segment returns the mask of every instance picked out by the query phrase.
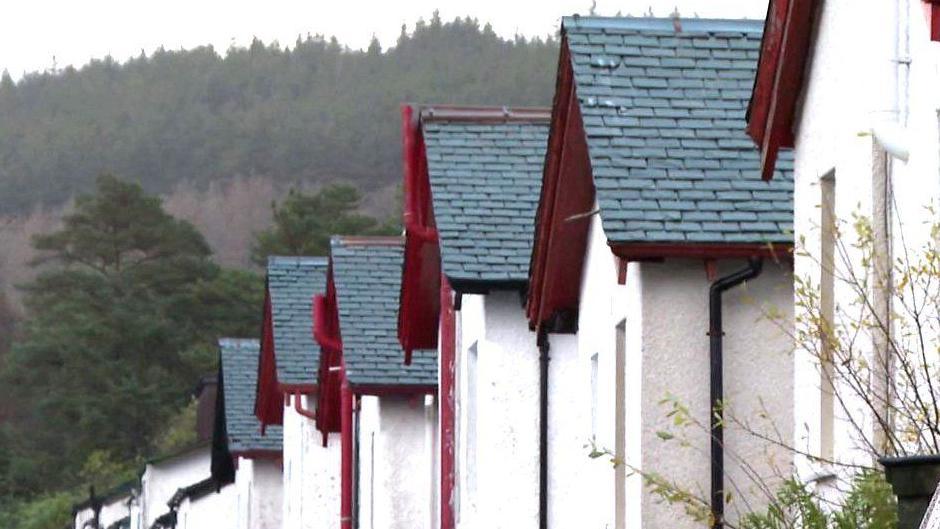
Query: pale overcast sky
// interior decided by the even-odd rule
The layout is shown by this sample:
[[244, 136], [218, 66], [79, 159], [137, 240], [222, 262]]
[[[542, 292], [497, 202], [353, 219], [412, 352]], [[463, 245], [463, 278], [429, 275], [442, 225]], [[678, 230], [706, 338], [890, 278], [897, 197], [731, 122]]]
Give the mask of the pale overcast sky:
[[[163, 0], [159, 2], [132, 0], [0, 0], [0, 70], [6, 69], [17, 79], [25, 72], [49, 69], [53, 64], [53, 56], [59, 68], [69, 65], [79, 66], [91, 59], [109, 55], [122, 61], [145, 50], [148, 54], [161, 45], [169, 49], [188, 48], [210, 43], [221, 53], [233, 43], [244, 44], [256, 36], [266, 42], [277, 40], [283, 44], [292, 44], [298, 35], [313, 34], [335, 35], [342, 43], [354, 48], [364, 48], [375, 34], [385, 47], [393, 45], [404, 23], [411, 29], [419, 17], [429, 18], [436, 8], [446, 21], [466, 14], [491, 24], [500, 35], [539, 36], [555, 33], [561, 16], [576, 13], [585, 15], [590, 11], [591, 0], [287, 0]], [[668, 16], [676, 7], [682, 15], [721, 18], [764, 18], [768, 0], [598, 0], [596, 10], [598, 15], [644, 14], [652, 7], [655, 16]]]

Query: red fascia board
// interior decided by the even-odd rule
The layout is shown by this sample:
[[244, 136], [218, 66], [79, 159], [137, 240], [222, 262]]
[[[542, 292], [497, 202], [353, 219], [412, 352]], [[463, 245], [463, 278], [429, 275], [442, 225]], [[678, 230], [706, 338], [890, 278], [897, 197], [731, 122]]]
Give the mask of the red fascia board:
[[384, 384], [356, 384], [350, 383], [350, 387], [355, 395], [384, 396], [419, 395], [429, 395], [437, 393], [437, 386], [432, 384], [424, 385]]
[[532, 329], [537, 329], [560, 313], [576, 310], [579, 304], [581, 278], [587, 246], [590, 217], [581, 215], [591, 210], [595, 201], [595, 192], [585, 133], [578, 103], [567, 41], [563, 37], [558, 78], [542, 188], [536, 220], [535, 239], [530, 276], [530, 296], [527, 303], [527, 315]]
[[930, 37], [932, 41], [940, 42], [940, 0], [928, 0], [930, 31]]
[[290, 384], [278, 383], [278, 388], [281, 393], [293, 395], [298, 393], [306, 395], [312, 395], [317, 393], [317, 383], [303, 384]]
[[810, 49], [814, 20], [819, 0], [772, 0], [769, 10], [755, 85], [755, 92], [749, 105], [747, 131], [761, 150], [761, 173], [764, 180], [772, 179], [779, 150], [783, 148], [793, 148], [795, 139], [793, 129], [797, 104], [803, 92], [805, 71]]
[[781, 260], [792, 260], [793, 245], [747, 244], [671, 244], [649, 243], [609, 243], [612, 251], [616, 256], [626, 261], [634, 261], [656, 259], [673, 258], [716, 259], [733, 259], [757, 257], [771, 258]]
[[768, 10], [764, 28], [758, 65], [751, 97], [747, 114], [747, 132], [757, 145], [762, 144], [769, 110], [769, 100], [777, 70], [786, 22], [786, 17], [790, 0], [771, 0], [768, 5]]
[[318, 370], [318, 384], [320, 389], [315, 422], [318, 430], [323, 434], [323, 442], [325, 447], [328, 433], [340, 432], [340, 388], [344, 378], [343, 373], [342, 342], [340, 333], [332, 259], [329, 260], [327, 272], [327, 281], [325, 294], [314, 297], [314, 337], [321, 347], [320, 364]]
[[230, 453], [234, 460], [240, 457], [248, 459], [261, 459], [278, 461], [282, 459], [283, 452], [274, 450], [264, 450], [256, 449], [252, 450], [236, 451]]
[[437, 331], [440, 307], [438, 301], [438, 289], [440, 273], [440, 253], [436, 228], [433, 215], [433, 207], [424, 141], [420, 123], [420, 111], [410, 104], [401, 107], [403, 159], [403, 195], [404, 200], [403, 219], [405, 230], [405, 242], [398, 321], [398, 337], [405, 353], [404, 363], [410, 364], [412, 352], [416, 349], [432, 349], [437, 347]]
[[264, 304], [264, 311], [258, 373], [258, 380], [256, 388], [255, 413], [262, 425], [262, 429], [268, 425], [279, 425], [283, 423], [283, 394], [280, 390], [277, 379], [276, 362], [273, 335], [273, 322], [270, 296], [266, 289]]
[[440, 367], [440, 440], [441, 490], [440, 529], [451, 529], [455, 528], [455, 515], [454, 511], [456, 483], [455, 471], [456, 419], [456, 396], [455, 391], [456, 369], [456, 317], [453, 292], [446, 277], [442, 277], [440, 293], [441, 314], [440, 331]]

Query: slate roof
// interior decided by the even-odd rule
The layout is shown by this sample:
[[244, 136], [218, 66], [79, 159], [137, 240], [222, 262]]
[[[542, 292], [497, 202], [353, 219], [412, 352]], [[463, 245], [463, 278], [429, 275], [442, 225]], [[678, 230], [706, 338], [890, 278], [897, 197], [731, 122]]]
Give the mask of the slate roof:
[[608, 238], [613, 242], [708, 243], [792, 243], [793, 203], [792, 155], [782, 155], [772, 182], [761, 181], [759, 153], [745, 133], [745, 116], [755, 76], [763, 26], [762, 21], [681, 19], [681, 32], [676, 32], [673, 19], [570, 17], [563, 18], [563, 31], [567, 38], [603, 225]]
[[267, 286], [271, 301], [275, 355], [278, 382], [282, 384], [312, 384], [316, 383], [320, 349], [312, 336], [312, 300], [314, 295], [323, 292], [327, 266], [326, 257], [294, 257], [272, 256], [268, 258], [267, 277]]
[[422, 124], [435, 217], [440, 240], [443, 272], [450, 280], [507, 281], [527, 281], [535, 215], [538, 204], [549, 128], [549, 117], [547, 109], [544, 118], [521, 122], [468, 121], [424, 120]]
[[411, 366], [404, 365], [404, 354], [397, 336], [398, 309], [403, 257], [402, 238], [334, 237], [331, 242], [331, 253], [346, 376], [351, 385], [387, 385], [400, 386], [437, 384], [437, 366], [436, 351], [414, 351]]
[[278, 426], [268, 426], [264, 436], [261, 435], [261, 425], [254, 413], [254, 404], [258, 370], [259, 348], [259, 340], [223, 338], [219, 340], [221, 367], [220, 387], [224, 401], [225, 423], [229, 452], [238, 452], [256, 450], [279, 451], [282, 445], [282, 428]]

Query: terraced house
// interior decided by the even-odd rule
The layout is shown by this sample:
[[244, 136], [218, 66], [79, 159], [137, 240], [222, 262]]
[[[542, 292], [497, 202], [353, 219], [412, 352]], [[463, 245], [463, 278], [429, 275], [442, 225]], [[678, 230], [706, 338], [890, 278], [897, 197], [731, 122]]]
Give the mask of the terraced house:
[[441, 527], [532, 527], [544, 507], [538, 499], [545, 497], [544, 466], [548, 432], [540, 432], [540, 382], [555, 366], [542, 359], [522, 309], [526, 288], [533, 225], [548, 131], [549, 109], [483, 108], [427, 105], [403, 107], [404, 179], [406, 243], [398, 333], [407, 356], [420, 349], [436, 348], [440, 357], [441, 431]]
[[319, 370], [320, 397], [317, 412], [317, 423], [327, 444], [336, 442], [331, 433], [340, 433], [341, 463], [331, 476], [321, 476], [322, 481], [340, 479], [342, 492], [339, 517], [318, 521], [326, 527], [373, 529], [416, 529], [433, 527], [437, 502], [435, 484], [437, 363], [435, 351], [415, 351], [410, 365], [404, 365], [403, 352], [395, 333], [401, 280], [402, 240], [397, 237], [333, 237], [325, 293], [316, 298], [315, 336], [322, 349]]
[[319, 345], [314, 341], [312, 329], [314, 295], [322, 292], [325, 284], [327, 261], [322, 257], [301, 257], [273, 256], [267, 261], [266, 288], [255, 412], [265, 430], [274, 424], [283, 429], [283, 528], [288, 529], [307, 529], [316, 527], [325, 519], [338, 517], [339, 483], [334, 471], [339, 465], [338, 443], [323, 443], [313, 421], [317, 400], [317, 373], [320, 351]]
[[[937, 453], [931, 406], [911, 402], [937, 402], [932, 382], [933, 344], [924, 352], [916, 342], [936, 344], [936, 331], [923, 321], [936, 319], [936, 302], [921, 304], [913, 299], [935, 297], [932, 286], [927, 288], [918, 280], [929, 277], [915, 271], [936, 249], [936, 205], [940, 192], [940, 2], [896, 0], [861, 4], [848, 0], [785, 2], [772, 0], [769, 7], [756, 81], [750, 103], [746, 129], [761, 153], [764, 178], [777, 180], [783, 156], [793, 156], [795, 191], [795, 233], [801, 244], [795, 260], [795, 274], [820, 294], [816, 302], [797, 306], [798, 321], [823, 321], [817, 330], [809, 326], [810, 337], [798, 343], [794, 355], [796, 376], [797, 472], [820, 493], [839, 494], [842, 479], [856, 472], [850, 465], [871, 465], [877, 455]], [[860, 387], [841, 366], [853, 355], [869, 364]], [[826, 339], [842, 335], [852, 322], [865, 329], [851, 340]], [[932, 388], [917, 397], [910, 390], [916, 388]], [[847, 278], [863, 278], [864, 285]]]
[[[278, 529], [282, 528], [283, 488], [281, 469], [282, 431], [279, 426], [270, 426], [262, 436], [259, 420], [253, 415], [258, 372], [259, 340], [223, 338], [219, 340], [219, 392], [213, 441], [212, 476], [219, 487], [232, 483], [236, 499], [234, 509], [236, 529]], [[202, 524], [211, 524], [218, 513], [209, 512], [202, 519]]]
[[[644, 487], [641, 475], [654, 476], [702, 495], [719, 522], [738, 516], [737, 507], [759, 508], [766, 498], [750, 475], [771, 476], [779, 463], [785, 471], [789, 455], [748, 432], [749, 427], [786, 442], [792, 437], [792, 366], [788, 354], [793, 298], [790, 259], [792, 243], [792, 184], [787, 160], [780, 160], [772, 183], [761, 181], [761, 159], [745, 135], [745, 115], [763, 30], [760, 22], [729, 20], [570, 17], [563, 20], [560, 61], [529, 276], [527, 315], [542, 348], [561, 373], [549, 380], [549, 430], [556, 426], [565, 457], [549, 462], [550, 482], [559, 481], [549, 494], [549, 527], [695, 527], [680, 505], [668, 505]], [[585, 444], [606, 456], [593, 461], [577, 448]], [[622, 464], [610, 466], [609, 455]]]

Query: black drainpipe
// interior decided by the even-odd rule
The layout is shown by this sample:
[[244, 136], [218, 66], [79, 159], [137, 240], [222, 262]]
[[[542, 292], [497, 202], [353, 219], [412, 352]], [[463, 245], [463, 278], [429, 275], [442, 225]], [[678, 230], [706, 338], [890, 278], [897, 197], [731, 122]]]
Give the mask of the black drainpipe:
[[547, 332], [541, 331], [538, 337], [538, 344], [540, 355], [540, 427], [539, 450], [539, 528], [544, 529], [548, 527], [547, 521], [548, 517], [547, 505], [548, 495], [548, 402], [550, 347]]
[[711, 450], [711, 507], [714, 518], [712, 529], [722, 529], [724, 522], [724, 473], [723, 420], [722, 402], [723, 398], [723, 351], [722, 296], [724, 292], [758, 276], [762, 273], [763, 260], [757, 258], [749, 260], [748, 267], [721, 278], [711, 284], [709, 296], [710, 374]]

